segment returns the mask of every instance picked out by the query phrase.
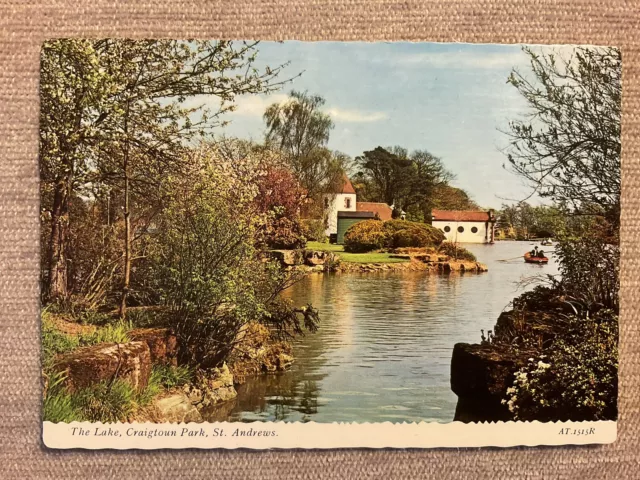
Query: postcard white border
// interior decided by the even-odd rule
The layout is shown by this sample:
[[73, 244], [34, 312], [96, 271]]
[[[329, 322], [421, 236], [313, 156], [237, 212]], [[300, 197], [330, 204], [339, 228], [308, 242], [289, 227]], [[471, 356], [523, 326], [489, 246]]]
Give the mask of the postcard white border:
[[140, 449], [146, 450], [195, 448], [200, 449], [324, 449], [347, 448], [426, 448], [490, 447], [583, 445], [614, 443], [617, 435], [617, 423], [613, 421], [581, 422], [506, 422], [465, 424], [460, 422], [453, 422], [444, 424], [423, 422], [394, 424], [390, 423], [295, 423], [273, 422], [233, 423], [228, 422], [179, 424], [163, 423], [122, 423], [108, 424], [84, 422], [56, 423], [45, 421], [43, 425], [43, 440], [46, 447], [57, 449], [115, 449], [119, 450]]

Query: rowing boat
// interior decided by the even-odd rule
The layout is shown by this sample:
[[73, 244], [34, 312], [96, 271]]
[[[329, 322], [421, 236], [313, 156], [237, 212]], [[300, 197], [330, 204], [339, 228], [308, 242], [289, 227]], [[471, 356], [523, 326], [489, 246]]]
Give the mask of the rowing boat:
[[544, 264], [548, 263], [549, 259], [546, 257], [535, 257], [531, 256], [530, 252], [526, 252], [524, 256], [524, 261], [527, 263], [540, 264]]

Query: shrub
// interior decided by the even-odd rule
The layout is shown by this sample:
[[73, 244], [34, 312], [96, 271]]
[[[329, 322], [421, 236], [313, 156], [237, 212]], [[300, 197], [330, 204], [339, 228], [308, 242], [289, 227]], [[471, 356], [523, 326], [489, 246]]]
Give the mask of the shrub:
[[98, 328], [92, 333], [81, 335], [79, 338], [79, 343], [84, 346], [100, 344], [101, 343], [126, 343], [130, 341], [128, 333], [132, 328], [132, 325], [128, 322], [120, 320], [114, 324], [108, 325], [106, 327]]
[[47, 312], [43, 312], [42, 317], [42, 340], [43, 366], [46, 370], [50, 366], [55, 356], [61, 354], [71, 351], [79, 346], [79, 342], [78, 338], [64, 333], [57, 329], [51, 320]]
[[[384, 226], [386, 230], [390, 232], [395, 239], [396, 236], [403, 245], [396, 245], [394, 240], [392, 245], [394, 248], [413, 247], [422, 247], [437, 246], [441, 244], [445, 239], [444, 233], [438, 229], [428, 224], [419, 222], [412, 222], [404, 220], [391, 220], [385, 222]], [[406, 233], [397, 235], [398, 233], [406, 230]]]
[[454, 243], [450, 242], [443, 242], [440, 246], [439, 251], [443, 254], [458, 260], [471, 261], [476, 261], [477, 259], [473, 253], [462, 247], [461, 247]]
[[304, 219], [299, 223], [301, 223], [302, 233], [307, 241], [315, 241], [324, 243], [328, 241], [325, 231], [324, 221], [320, 219]]
[[560, 421], [614, 420], [617, 416], [618, 324], [618, 316], [612, 310], [601, 310], [596, 316], [584, 318], [573, 316], [567, 317], [565, 330], [544, 353], [535, 358], [530, 358], [527, 365], [515, 373], [515, 379], [512, 387], [507, 390], [503, 403], [507, 405], [517, 420]]
[[285, 217], [280, 217], [269, 222], [261, 233], [265, 244], [272, 249], [298, 249], [304, 247], [306, 240], [303, 230], [298, 220], [292, 219]]
[[427, 247], [433, 245], [431, 238], [428, 233], [421, 229], [417, 228], [406, 228], [408, 229], [399, 230], [394, 233], [392, 237], [392, 246], [395, 248], [418, 247]]
[[382, 248], [388, 245], [389, 233], [384, 227], [384, 222], [377, 220], [367, 220], [356, 223], [347, 229], [344, 238], [344, 250], [351, 253], [363, 253]]
[[159, 384], [164, 388], [169, 389], [184, 385], [192, 380], [194, 373], [193, 369], [185, 366], [155, 365], [151, 376], [156, 377]]
[[112, 383], [108, 382], [101, 382], [94, 385], [77, 393], [72, 394], [72, 402], [80, 409], [82, 417], [86, 421], [107, 423], [111, 422], [126, 421], [129, 416], [133, 413], [137, 405], [136, 401], [137, 397], [135, 390], [130, 384], [122, 380], [116, 380]]

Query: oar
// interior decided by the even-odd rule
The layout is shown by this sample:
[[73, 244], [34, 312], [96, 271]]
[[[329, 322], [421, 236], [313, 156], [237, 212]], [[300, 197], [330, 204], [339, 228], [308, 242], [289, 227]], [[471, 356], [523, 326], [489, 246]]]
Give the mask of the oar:
[[496, 260], [499, 262], [504, 262], [519, 259], [524, 257], [524, 255], [519, 255], [521, 256], [506, 259]]

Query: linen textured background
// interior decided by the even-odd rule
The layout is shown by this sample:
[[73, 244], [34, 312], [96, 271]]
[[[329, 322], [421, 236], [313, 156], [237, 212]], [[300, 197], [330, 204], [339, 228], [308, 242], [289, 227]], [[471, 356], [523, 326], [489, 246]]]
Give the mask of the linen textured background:
[[[640, 295], [640, 2], [629, 0], [547, 0], [526, 2], [522, 0], [425, 0], [421, 1], [381, 0], [280, 1], [274, 0], [235, 1], [179, 0], [52, 0], [42, 1], [0, 0], [0, 463], [2, 478], [255, 478], [266, 479], [359, 478], [509, 479], [567, 478], [598, 479], [640, 478], [639, 462], [640, 450], [640, 314], [637, 307]], [[39, 290], [38, 98], [39, 48], [46, 38], [85, 36], [331, 40], [391, 40], [523, 43], [561, 43], [615, 45], [623, 50], [623, 129], [622, 298], [619, 439], [614, 445], [589, 447], [441, 450], [241, 451], [177, 451], [131, 452], [51, 451], [41, 445], [40, 389]]]

